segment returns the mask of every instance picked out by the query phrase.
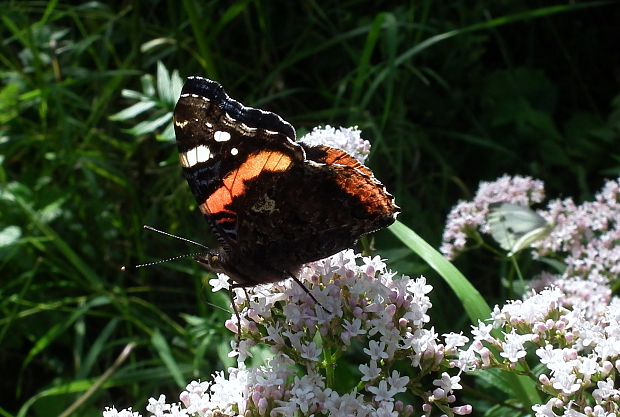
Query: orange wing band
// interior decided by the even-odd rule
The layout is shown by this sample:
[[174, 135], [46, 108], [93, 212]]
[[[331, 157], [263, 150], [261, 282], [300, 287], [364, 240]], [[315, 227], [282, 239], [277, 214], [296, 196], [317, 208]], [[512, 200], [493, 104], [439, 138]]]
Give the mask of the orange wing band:
[[285, 154], [278, 152], [262, 151], [256, 154], [251, 155], [235, 170], [229, 173], [223, 180], [223, 185], [212, 193], [208, 198], [200, 207], [201, 213], [209, 215], [229, 211], [225, 208], [237, 197], [246, 193], [245, 181], [253, 179], [257, 177], [263, 172], [279, 172], [287, 170], [292, 163], [291, 158]]

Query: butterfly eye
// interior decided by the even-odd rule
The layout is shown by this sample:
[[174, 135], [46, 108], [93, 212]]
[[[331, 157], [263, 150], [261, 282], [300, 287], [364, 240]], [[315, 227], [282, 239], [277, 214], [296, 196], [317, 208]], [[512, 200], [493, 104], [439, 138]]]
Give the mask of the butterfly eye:
[[209, 265], [213, 268], [219, 268], [220, 266], [220, 260], [219, 255], [215, 254], [210, 254], [209, 257]]

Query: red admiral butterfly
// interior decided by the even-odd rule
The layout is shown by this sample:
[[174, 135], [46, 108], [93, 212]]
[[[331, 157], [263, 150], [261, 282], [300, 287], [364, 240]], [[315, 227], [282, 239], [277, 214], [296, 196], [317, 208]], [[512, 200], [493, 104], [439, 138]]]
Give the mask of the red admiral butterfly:
[[393, 223], [398, 211], [393, 199], [370, 170], [344, 151], [326, 146], [311, 146], [297, 142], [295, 129], [276, 114], [245, 106], [229, 97], [218, 83], [201, 77], [188, 77], [174, 112], [174, 125], [183, 173], [202, 211], [222, 246], [196, 259], [211, 271], [226, 273], [239, 288], [278, 281], [295, 276], [303, 264], [324, 258], [353, 245], [361, 235], [386, 227]]

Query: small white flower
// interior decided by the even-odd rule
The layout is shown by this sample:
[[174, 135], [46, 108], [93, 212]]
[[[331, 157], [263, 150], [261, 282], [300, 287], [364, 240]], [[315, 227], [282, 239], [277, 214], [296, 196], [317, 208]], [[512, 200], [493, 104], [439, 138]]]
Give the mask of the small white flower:
[[370, 386], [366, 389], [374, 395], [374, 400], [378, 402], [387, 401], [393, 401], [393, 397], [395, 394], [394, 390], [388, 389], [387, 381], [381, 380], [378, 387]]
[[601, 402], [608, 399], [613, 396], [618, 396], [620, 393], [617, 389], [614, 388], [614, 382], [610, 377], [605, 381], [601, 381], [597, 382], [597, 389], [594, 390], [592, 394], [596, 401]]
[[301, 357], [309, 360], [314, 362], [318, 362], [322, 353], [321, 349], [319, 349], [313, 341], [307, 345], [302, 345], [300, 352]]
[[494, 329], [492, 324], [485, 324], [479, 320], [477, 326], [472, 326], [472, 335], [478, 340], [491, 342], [495, 340], [494, 339], [490, 332]]
[[532, 406], [532, 409], [535, 413], [535, 417], [559, 417], [553, 410], [554, 407], [556, 407], [557, 399], [555, 398], [551, 398], [544, 404], [536, 405]]
[[558, 373], [555, 374], [553, 380], [553, 384], [552, 384], [554, 388], [563, 392], [566, 394], [572, 394], [580, 389], [580, 382], [577, 378], [573, 373], [565, 372]]
[[387, 378], [387, 382], [390, 384], [391, 390], [396, 393], [405, 392], [407, 385], [409, 381], [409, 377], [407, 376], [400, 377], [399, 371], [394, 370], [391, 376]]
[[118, 411], [117, 411], [115, 407], [110, 408], [106, 407], [105, 411], [103, 411], [103, 417], [143, 417], [137, 412], [133, 412], [131, 408], [125, 409]]
[[378, 377], [381, 373], [381, 369], [377, 365], [377, 361], [372, 359], [368, 365], [363, 364], [359, 365], [359, 369], [363, 376], [362, 375], [361, 381], [371, 381]]
[[507, 358], [510, 362], [514, 363], [525, 357], [527, 353], [525, 350], [523, 343], [531, 339], [531, 335], [521, 335], [516, 333], [513, 328], [513, 330], [510, 334], [505, 334], [505, 340], [503, 344], [503, 351], [499, 353], [503, 357]]
[[418, 278], [413, 280], [410, 279], [407, 284], [407, 290], [416, 297], [423, 297], [427, 294], [431, 292], [433, 288], [432, 286], [426, 283], [426, 279], [423, 275]]
[[394, 403], [391, 401], [384, 401], [377, 407], [376, 412], [376, 417], [398, 417], [399, 413], [397, 413], [399, 412], [394, 410]]
[[212, 288], [212, 292], [216, 292], [221, 290], [222, 289], [229, 290], [230, 286], [230, 282], [228, 276], [222, 273], [217, 273], [217, 278], [211, 279], [209, 280], [209, 284]]
[[443, 335], [445, 339], [445, 349], [450, 350], [459, 347], [463, 346], [470, 340], [466, 336], [462, 335], [462, 332], [458, 334], [454, 333], [448, 333]]
[[365, 273], [368, 277], [374, 277], [377, 271], [381, 271], [385, 269], [386, 265], [379, 255], [372, 257], [362, 257], [362, 261], [363, 261], [366, 267], [362, 267]]
[[456, 389], [461, 389], [462, 387], [459, 382], [460, 382], [460, 376], [450, 376], [447, 372], [443, 372], [440, 379], [433, 380], [433, 384], [438, 387], [442, 390], [447, 394], [451, 392]]
[[362, 329], [362, 321], [358, 318], [356, 318], [351, 321], [345, 319], [342, 326], [343, 326], [344, 330], [341, 335], [341, 339], [344, 343], [348, 344], [350, 343], [350, 339], [356, 337], [356, 336], [365, 334], [366, 330]]
[[149, 399], [146, 409], [148, 411], [156, 417], [163, 417], [169, 410], [170, 412], [171, 405], [166, 403], [166, 395], [161, 394], [158, 399], [152, 398]]
[[386, 359], [389, 357], [385, 350], [386, 345], [385, 342], [378, 342], [372, 339], [369, 343], [369, 348], [364, 348], [363, 350], [366, 354], [370, 356], [371, 360], [375, 360]]

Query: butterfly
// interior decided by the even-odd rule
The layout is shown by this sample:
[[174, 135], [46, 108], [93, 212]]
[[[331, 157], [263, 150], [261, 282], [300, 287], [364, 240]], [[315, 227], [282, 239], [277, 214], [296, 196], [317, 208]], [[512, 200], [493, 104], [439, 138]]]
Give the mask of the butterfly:
[[210, 271], [225, 273], [234, 283], [235, 287], [250, 287], [260, 284], [280, 281], [290, 277], [303, 286], [296, 277], [303, 264], [327, 257], [353, 245], [363, 235], [386, 227], [393, 223], [399, 210], [391, 196], [368, 168], [343, 150], [325, 146], [311, 146], [296, 141], [296, 132], [292, 125], [274, 113], [248, 107], [229, 97], [218, 82], [200, 77], [188, 77], [174, 111], [174, 126], [182, 170], [201, 211], [220, 245], [195, 259]]
[[550, 226], [544, 218], [530, 208], [510, 203], [491, 204], [487, 220], [492, 237], [500, 246], [504, 250], [509, 251], [508, 256], [511, 256], [520, 251], [528, 247], [533, 243], [545, 237], [550, 232]]

